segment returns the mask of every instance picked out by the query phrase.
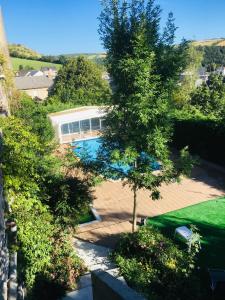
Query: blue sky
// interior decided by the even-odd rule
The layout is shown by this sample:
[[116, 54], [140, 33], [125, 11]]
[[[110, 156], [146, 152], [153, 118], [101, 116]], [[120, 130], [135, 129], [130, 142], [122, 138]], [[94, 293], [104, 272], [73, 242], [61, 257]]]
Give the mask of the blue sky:
[[[0, 0], [4, 15], [7, 34], [8, 39], [10, 43], [19, 43], [24, 44], [44, 54], [81, 53], [102, 52], [103, 50], [97, 31], [98, 27], [98, 17], [101, 9], [99, 0]], [[177, 41], [180, 41], [183, 37], [187, 39], [201, 39], [221, 37], [225, 37], [225, 0], [157, 0], [163, 9], [162, 22], [165, 22], [165, 18], [170, 10], [174, 13], [176, 20], [176, 24], [179, 28], [177, 32]]]

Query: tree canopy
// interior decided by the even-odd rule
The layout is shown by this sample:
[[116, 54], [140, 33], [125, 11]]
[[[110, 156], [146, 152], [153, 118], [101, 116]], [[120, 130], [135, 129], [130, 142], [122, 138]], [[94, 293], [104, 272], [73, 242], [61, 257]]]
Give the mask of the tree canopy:
[[110, 95], [110, 88], [108, 82], [102, 79], [102, 73], [100, 69], [95, 64], [84, 57], [80, 56], [80, 57], [71, 59], [67, 61], [59, 71], [57, 77], [56, 77], [54, 86], [52, 90], [52, 95], [57, 95], [62, 102], [72, 102], [77, 105], [102, 104], [107, 103]]
[[203, 52], [192, 45], [190, 43], [186, 50], [186, 67], [183, 73], [183, 77], [181, 74], [181, 78], [179, 83], [175, 88], [173, 94], [173, 98], [176, 106], [180, 107], [185, 105], [189, 103], [190, 101], [191, 95], [197, 87], [196, 84], [198, 78], [198, 74], [203, 58]]
[[[169, 158], [170, 154], [168, 144], [171, 138], [172, 128], [169, 116], [171, 92], [179, 77], [180, 71], [184, 68], [185, 62], [184, 50], [187, 48], [185, 43], [178, 46], [174, 46], [175, 28], [173, 15], [169, 14], [167, 23], [164, 31], [160, 33], [160, 18], [161, 10], [159, 6], [155, 5], [153, 0], [145, 1], [139, 1], [133, 0], [128, 3], [127, 1], [109, 0], [103, 2], [103, 9], [100, 19], [100, 32], [103, 43], [107, 51], [107, 66], [112, 77], [115, 90], [111, 100], [111, 107], [106, 120], [107, 127], [103, 137], [103, 149], [100, 159], [105, 162], [102, 167], [106, 169], [114, 163], [129, 165], [128, 171], [124, 173], [120, 172], [119, 176], [127, 181], [131, 186], [134, 192], [133, 230], [135, 230], [136, 218], [137, 190], [144, 187], [150, 190], [153, 199], [160, 199], [160, 194], [158, 189], [163, 182], [169, 183], [179, 172], [175, 165]], [[161, 168], [159, 173], [155, 172], [155, 162], [160, 162]]]
[[191, 105], [192, 105], [205, 115], [213, 115], [219, 118], [224, 118], [225, 110], [225, 86], [224, 77], [221, 75], [213, 74], [209, 77], [208, 81], [201, 86], [197, 88], [195, 92], [192, 95], [191, 101]]

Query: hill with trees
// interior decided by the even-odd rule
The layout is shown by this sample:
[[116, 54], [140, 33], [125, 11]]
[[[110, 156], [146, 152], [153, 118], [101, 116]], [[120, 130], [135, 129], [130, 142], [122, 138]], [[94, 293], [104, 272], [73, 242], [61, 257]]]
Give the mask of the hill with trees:
[[210, 70], [214, 70], [216, 67], [220, 66], [225, 65], [225, 38], [219, 38], [217, 39], [210, 39], [198, 41], [192, 41], [192, 45], [203, 52], [203, 58], [202, 65], [206, 67]]
[[104, 68], [104, 62], [106, 55], [105, 53], [76, 53], [57, 55], [43, 55], [34, 50], [31, 49], [21, 44], [10, 44], [9, 47], [10, 57], [11, 55], [14, 70], [17, 71], [21, 65], [25, 70], [28, 66], [30, 69], [48, 66], [50, 65], [45, 63], [55, 64], [57, 69], [69, 59], [79, 57], [77, 56], [82, 56]]
[[225, 46], [225, 38], [216, 38], [214, 39], [208, 39], [204, 40], [194, 41], [191, 43], [195, 46], [203, 46], [201, 47], [208, 46]]
[[41, 54], [21, 44], [9, 44], [8, 49], [9, 47], [9, 52], [11, 57], [23, 58], [28, 59], [32, 59], [37, 60], [41, 58], [42, 56]]

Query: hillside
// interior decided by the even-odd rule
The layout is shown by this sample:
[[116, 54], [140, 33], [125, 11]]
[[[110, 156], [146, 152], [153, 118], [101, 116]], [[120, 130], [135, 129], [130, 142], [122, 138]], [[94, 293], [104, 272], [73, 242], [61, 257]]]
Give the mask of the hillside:
[[9, 44], [9, 48], [10, 56], [13, 57], [23, 58], [30, 59], [38, 59], [42, 57], [42, 55], [35, 51], [23, 45], [19, 44]]
[[41, 67], [54, 66], [58, 69], [60, 69], [61, 65], [60, 64], [56, 64], [48, 62], [44, 62], [35, 60], [23, 59], [21, 58], [11, 57], [12, 64], [13, 66], [13, 70], [15, 71], [19, 70], [20, 65], [21, 65], [26, 69], [40, 69]]
[[220, 38], [216, 39], [216, 38], [214, 39], [210, 39], [197, 41], [193, 41], [192, 43], [193, 45], [198, 47], [199, 46], [203, 46], [201, 47], [208, 46], [218, 46], [222, 47], [225, 46], [225, 38]]

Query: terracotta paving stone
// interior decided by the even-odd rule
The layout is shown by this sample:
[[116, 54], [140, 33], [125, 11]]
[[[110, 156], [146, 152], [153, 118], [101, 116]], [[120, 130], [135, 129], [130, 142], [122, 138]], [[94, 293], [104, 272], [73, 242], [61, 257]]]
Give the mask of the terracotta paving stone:
[[[138, 213], [138, 217], [147, 217], [155, 216], [179, 209], [225, 195], [225, 175], [211, 167], [205, 166], [202, 168], [196, 168], [193, 172], [191, 179], [183, 179], [181, 183], [172, 183], [169, 185], [164, 185], [160, 188], [162, 199], [155, 201], [151, 200], [150, 196], [150, 192], [144, 189], [138, 191], [138, 205], [137, 209]], [[94, 195], [95, 199], [93, 204], [98, 213], [101, 217], [103, 221], [86, 226], [78, 229], [76, 236], [81, 239], [100, 244], [113, 247], [118, 239], [118, 236], [122, 233], [131, 231], [132, 225], [131, 226], [133, 202], [132, 192], [128, 185], [123, 186], [121, 181], [107, 181], [96, 187], [94, 191]]]

